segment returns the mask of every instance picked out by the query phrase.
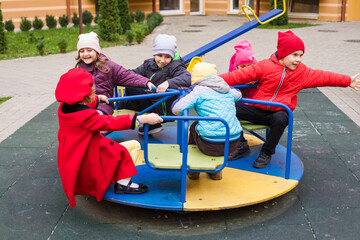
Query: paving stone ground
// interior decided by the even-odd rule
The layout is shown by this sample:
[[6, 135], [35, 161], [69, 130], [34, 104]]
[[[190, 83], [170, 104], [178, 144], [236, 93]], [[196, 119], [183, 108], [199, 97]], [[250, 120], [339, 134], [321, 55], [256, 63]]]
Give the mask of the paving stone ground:
[[[62, 188], [56, 161], [58, 123], [56, 112], [58, 105], [54, 99], [54, 90], [59, 76], [75, 65], [75, 52], [65, 54], [0, 61], [0, 96], [15, 96], [0, 106], [0, 239], [342, 239], [359, 239], [360, 231], [358, 220], [360, 216], [360, 133], [359, 122], [360, 98], [359, 93], [352, 90], [339, 88], [307, 89], [298, 94], [298, 105], [295, 111], [293, 150], [302, 160], [305, 168], [304, 176], [299, 185], [289, 193], [267, 202], [243, 208], [210, 212], [199, 212], [184, 214], [125, 206], [105, 201], [97, 202], [93, 197], [77, 196], [78, 207], [70, 208]], [[158, 33], [174, 34], [177, 38], [179, 54], [184, 55], [244, 23], [245, 18], [216, 16], [185, 16], [169, 18], [139, 45], [113, 47], [102, 50], [111, 59], [128, 68], [136, 67], [152, 54], [152, 43]], [[311, 67], [352, 75], [360, 71], [360, 44], [344, 40], [360, 40], [360, 22], [345, 23], [322, 23], [318, 26], [291, 30], [305, 41], [306, 51], [303, 62]], [[257, 59], [268, 58], [276, 50], [277, 30], [255, 29], [241, 36], [252, 43]], [[219, 74], [227, 71], [228, 61], [233, 52], [233, 46], [240, 37], [206, 55], [203, 60], [217, 64]], [[185, 30], [201, 30], [201, 32], [185, 32]], [[195, 27], [191, 25], [207, 25], [202, 27]]]

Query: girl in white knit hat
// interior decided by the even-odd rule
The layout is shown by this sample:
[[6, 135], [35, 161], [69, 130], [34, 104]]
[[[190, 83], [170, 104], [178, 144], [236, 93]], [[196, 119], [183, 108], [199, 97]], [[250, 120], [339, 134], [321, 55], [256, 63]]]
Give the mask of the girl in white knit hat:
[[[105, 55], [101, 53], [101, 49], [99, 43], [99, 39], [96, 33], [90, 32], [91, 33], [80, 34], [77, 45], [78, 55], [76, 58], [77, 62], [76, 67], [81, 68], [92, 74], [94, 81], [96, 90], [96, 94], [106, 95], [110, 99], [114, 94], [114, 87], [117, 85], [123, 85], [137, 87], [148, 87], [150, 90], [153, 85], [148, 78], [139, 75], [131, 71], [129, 71], [123, 67], [108, 59]], [[97, 109], [100, 114], [113, 115], [114, 103], [110, 103], [108, 104], [101, 104]]]

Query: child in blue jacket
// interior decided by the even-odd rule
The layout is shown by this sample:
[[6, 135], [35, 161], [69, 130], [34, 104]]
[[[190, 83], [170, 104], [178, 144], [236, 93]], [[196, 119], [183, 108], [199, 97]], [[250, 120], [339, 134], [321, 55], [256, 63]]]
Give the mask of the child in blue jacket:
[[[172, 112], [176, 115], [182, 114], [185, 109], [194, 108], [199, 116], [208, 117], [219, 117], [227, 121], [230, 128], [230, 141], [229, 152], [234, 152], [240, 143], [240, 137], [242, 133], [242, 128], [236, 116], [235, 102], [241, 98], [241, 92], [232, 88], [221, 78], [217, 76], [216, 65], [202, 62], [196, 64], [193, 69], [191, 76], [191, 81], [193, 84], [184, 95], [174, 102], [172, 106]], [[216, 156], [220, 156], [224, 155], [224, 150], [226, 129], [223, 123], [218, 121], [196, 121], [190, 126], [189, 144], [196, 144], [201, 152], [207, 155]], [[219, 181], [222, 177], [221, 171], [216, 173], [209, 173], [211, 178]], [[189, 179], [199, 179], [199, 172], [188, 172]]]

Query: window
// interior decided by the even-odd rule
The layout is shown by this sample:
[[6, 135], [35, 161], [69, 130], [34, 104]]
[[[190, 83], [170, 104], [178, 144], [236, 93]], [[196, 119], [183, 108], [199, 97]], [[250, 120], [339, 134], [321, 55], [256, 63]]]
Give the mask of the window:
[[179, 14], [183, 14], [182, 11], [182, 0], [160, 0], [160, 14], [165, 15]]
[[191, 15], [197, 15], [202, 14], [202, 0], [190, 0], [190, 9]]
[[[242, 15], [243, 14], [241, 6], [239, 6], [239, 0], [233, 0], [229, 0], [231, 1], [231, 5], [230, 14], [238, 14], [239, 12], [240, 11]], [[254, 8], [254, 0], [246, 0], [242, 1], [240, 0], [240, 1], [244, 3], [244, 5], [251, 7], [253, 10]], [[246, 8], [245, 10], [246, 10], [248, 14], [252, 14], [251, 11]]]
[[292, 17], [304, 18], [317, 19], [319, 11], [319, 0], [290, 0], [289, 3], [289, 16]]

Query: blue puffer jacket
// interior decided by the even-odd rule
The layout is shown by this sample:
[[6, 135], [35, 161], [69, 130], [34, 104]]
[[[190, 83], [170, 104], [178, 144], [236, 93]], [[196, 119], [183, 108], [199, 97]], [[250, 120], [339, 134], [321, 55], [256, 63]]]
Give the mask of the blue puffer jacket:
[[[236, 116], [235, 102], [241, 98], [241, 92], [235, 89], [229, 87], [229, 85], [220, 77], [213, 75], [209, 75], [198, 81], [187, 90], [186, 94], [182, 96], [173, 103], [172, 110], [175, 115], [181, 115], [185, 109], [194, 108], [199, 116], [208, 117], [219, 117], [225, 119], [229, 125], [231, 136], [236, 136], [240, 134], [242, 130], [242, 128]], [[218, 121], [199, 121], [196, 128], [201, 137], [224, 137], [227, 132], [223, 123]]]

